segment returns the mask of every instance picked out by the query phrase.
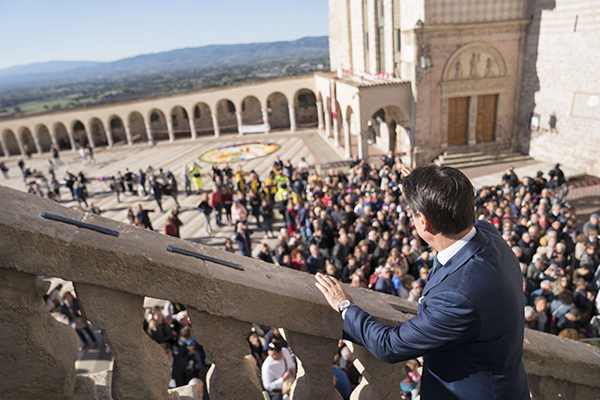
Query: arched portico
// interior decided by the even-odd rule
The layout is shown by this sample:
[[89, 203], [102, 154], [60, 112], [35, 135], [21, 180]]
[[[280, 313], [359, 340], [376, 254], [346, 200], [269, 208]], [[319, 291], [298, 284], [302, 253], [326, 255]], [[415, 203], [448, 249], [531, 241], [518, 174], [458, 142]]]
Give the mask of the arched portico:
[[241, 101], [241, 105], [242, 125], [258, 125], [263, 124], [263, 117], [261, 105], [258, 99], [254, 96], [247, 96]]
[[[238, 126], [240, 121], [238, 121], [238, 115], [235, 106], [233, 102], [227, 99], [223, 99], [218, 102], [216, 107], [218, 126], [219, 130], [221, 134], [226, 133], [235, 133], [239, 132]], [[239, 114], [239, 118], [241, 121], [241, 114]]]
[[66, 149], [73, 150], [74, 142], [72, 136], [68, 132], [64, 124], [60, 123], [55, 123], [54, 130], [54, 136], [56, 139], [58, 146], [60, 150], [68, 150]]
[[288, 100], [285, 95], [279, 92], [273, 92], [267, 99], [267, 108], [268, 118], [271, 130], [282, 129], [290, 129], [290, 112]]
[[143, 143], [148, 142], [148, 136], [146, 130], [146, 126], [143, 117], [139, 112], [134, 111], [129, 114], [128, 119], [128, 125], [131, 137], [131, 143]]
[[99, 118], [92, 118], [89, 123], [90, 131], [92, 137], [95, 145], [95, 147], [100, 147], [109, 146], [110, 144], [107, 135], [108, 134], [102, 122]]
[[194, 124], [197, 136], [210, 135], [214, 135], [215, 131], [212, 115], [210, 108], [206, 103], [200, 102], [195, 105], [193, 114], [194, 116]]
[[2, 139], [8, 156], [14, 156], [22, 154], [20, 145], [13, 131], [9, 130], [5, 130], [2, 135]]
[[309, 89], [301, 89], [296, 92], [294, 101], [295, 105], [295, 125], [299, 127], [316, 127], [318, 124], [317, 104], [316, 97], [313, 91]]
[[109, 124], [112, 137], [113, 145], [115, 146], [128, 144], [128, 139], [126, 130], [122, 120], [119, 116], [113, 115], [109, 120]]
[[84, 147], [90, 144], [88, 136], [85, 127], [81, 121], [77, 120], [78, 121], [75, 121], [72, 128], [74, 142], [75, 141], [79, 147]]
[[20, 137], [20, 141], [24, 151], [29, 150], [30, 154], [37, 153], [42, 154], [38, 147], [30, 130], [26, 127], [21, 128], [19, 136]]
[[190, 126], [190, 123], [187, 111], [181, 106], [174, 106], [170, 113], [173, 133], [174, 139], [185, 138], [191, 138], [192, 134]]
[[[410, 121], [407, 115], [400, 110], [397, 106], [384, 106], [373, 113], [370, 119], [371, 127], [367, 129], [368, 135], [368, 141], [377, 145], [377, 147], [385, 151], [391, 150], [397, 153], [410, 153], [410, 148], [406, 150], [406, 139], [407, 129], [410, 129]], [[404, 144], [401, 147], [401, 140]], [[398, 150], [402, 147], [402, 152]]]
[[36, 132], [37, 140], [40, 146], [41, 152], [49, 152], [53, 144], [53, 141], [47, 126], [42, 124], [37, 127]]
[[149, 115], [151, 135], [154, 141], [159, 141], [170, 140], [170, 135], [168, 126], [167, 121], [164, 114], [161, 110], [157, 109], [152, 109]]

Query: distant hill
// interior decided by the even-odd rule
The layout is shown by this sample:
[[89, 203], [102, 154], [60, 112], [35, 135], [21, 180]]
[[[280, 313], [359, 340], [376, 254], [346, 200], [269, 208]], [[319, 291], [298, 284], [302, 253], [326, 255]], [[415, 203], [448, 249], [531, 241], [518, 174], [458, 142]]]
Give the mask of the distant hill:
[[59, 83], [66, 83], [83, 80], [104, 79], [121, 76], [142, 75], [170, 71], [236, 64], [241, 65], [272, 61], [294, 60], [315, 58], [328, 56], [328, 37], [308, 37], [293, 41], [289, 41], [227, 45], [214, 45], [192, 48], [187, 48], [153, 54], [141, 55], [112, 62], [68, 61], [56, 61], [12, 67], [0, 71], [0, 87], [16, 89], [20, 86], [32, 84]]
[[63, 72], [79, 68], [98, 66], [99, 64], [103, 64], [102, 62], [86, 61], [50, 61], [48, 62], [37, 63], [11, 67], [4, 69], [0, 69], [0, 78], [15, 76], [33, 75]]

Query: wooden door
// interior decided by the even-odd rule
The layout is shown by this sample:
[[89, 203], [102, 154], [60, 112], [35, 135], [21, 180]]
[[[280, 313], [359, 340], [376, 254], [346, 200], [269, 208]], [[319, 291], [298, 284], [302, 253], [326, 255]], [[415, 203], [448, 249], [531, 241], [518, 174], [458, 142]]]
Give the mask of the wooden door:
[[459, 98], [452, 98], [448, 99], [448, 140], [447, 142], [449, 146], [459, 145], [463, 145], [467, 144], [468, 134], [468, 121], [469, 97], [461, 97]]
[[478, 96], [477, 105], [476, 139], [478, 143], [495, 141], [496, 114], [498, 94]]

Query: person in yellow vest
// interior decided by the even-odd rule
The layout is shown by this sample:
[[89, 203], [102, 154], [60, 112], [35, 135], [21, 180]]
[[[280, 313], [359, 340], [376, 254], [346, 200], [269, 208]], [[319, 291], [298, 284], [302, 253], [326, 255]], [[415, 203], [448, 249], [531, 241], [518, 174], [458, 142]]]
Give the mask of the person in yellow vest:
[[268, 177], [265, 181], [264, 188], [264, 198], [269, 201], [270, 204], [272, 204], [274, 200], [275, 193], [277, 192], [277, 188], [275, 180], [275, 175], [272, 171]]
[[283, 198], [283, 194], [284, 192], [289, 194], [290, 190], [290, 182], [288, 178], [284, 174], [280, 173], [276, 176], [275, 180], [277, 187], [277, 191], [275, 196], [275, 200], [280, 202]]
[[198, 194], [199, 194], [203, 191], [202, 173], [201, 168], [195, 161], [192, 167], [191, 167], [189, 171], [189, 175], [191, 176], [191, 180]]
[[244, 172], [241, 165], [239, 165], [235, 174], [238, 191], [242, 193], [245, 197], [247, 189], [245, 180], [245, 176], [248, 175], [245, 171]]

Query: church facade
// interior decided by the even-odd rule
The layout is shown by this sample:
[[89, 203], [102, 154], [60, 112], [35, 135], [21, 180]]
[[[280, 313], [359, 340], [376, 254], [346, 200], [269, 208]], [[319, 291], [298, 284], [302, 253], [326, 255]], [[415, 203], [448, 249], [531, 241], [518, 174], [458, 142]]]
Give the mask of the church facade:
[[[327, 93], [322, 102], [338, 120], [331, 137], [359, 136], [359, 150], [369, 141], [384, 151], [391, 150], [403, 154], [414, 166], [428, 163], [444, 152], [462, 152], [476, 148], [485, 153], [512, 150], [551, 161], [569, 162], [591, 173], [600, 173], [600, 168], [594, 164], [594, 150], [600, 149], [600, 108], [596, 101], [600, 95], [600, 74], [597, 70], [600, 53], [600, 3], [580, 0], [506, 0], [501, 2], [480, 0], [330, 0], [330, 56], [333, 75], [316, 81], [319, 94]], [[584, 142], [577, 131], [583, 129], [588, 137]], [[569, 149], [568, 155], [563, 151], [567, 141]]]

